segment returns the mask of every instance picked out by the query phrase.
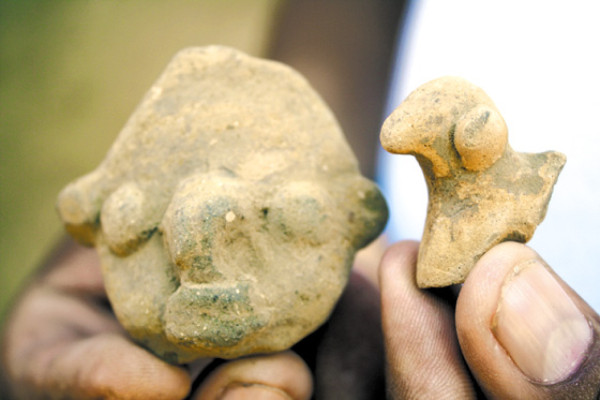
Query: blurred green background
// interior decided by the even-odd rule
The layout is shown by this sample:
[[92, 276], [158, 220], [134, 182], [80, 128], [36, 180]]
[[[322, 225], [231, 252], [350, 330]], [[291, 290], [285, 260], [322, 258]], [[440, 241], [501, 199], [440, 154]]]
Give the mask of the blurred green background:
[[62, 228], [54, 208], [55, 196], [69, 181], [90, 171], [102, 160], [110, 145], [141, 98], [175, 53], [183, 47], [212, 44], [221, 44], [235, 47], [254, 55], [265, 55], [271, 26], [280, 0], [240, 0], [154, 1], [150, 0], [104, 1], [47, 1], [1, 0], [0, 7], [0, 319], [4, 317], [11, 299], [62, 234]]

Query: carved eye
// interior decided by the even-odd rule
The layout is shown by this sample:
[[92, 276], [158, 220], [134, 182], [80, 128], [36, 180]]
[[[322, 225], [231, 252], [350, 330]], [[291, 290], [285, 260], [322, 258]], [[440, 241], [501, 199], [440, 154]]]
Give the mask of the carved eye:
[[454, 144], [466, 169], [473, 171], [479, 171], [488, 168], [496, 162], [502, 155], [506, 147], [508, 134], [506, 125], [501, 115], [494, 109], [488, 106], [481, 105], [472, 109], [460, 118], [456, 125], [454, 137]]
[[329, 197], [321, 187], [308, 182], [301, 181], [288, 184], [281, 188], [273, 198], [268, 213], [269, 221], [274, 224], [280, 229], [286, 240], [292, 240], [314, 245], [325, 242], [330, 232], [332, 226], [329, 215], [332, 210]]
[[112, 251], [119, 255], [126, 255], [137, 248], [138, 244], [148, 238], [151, 234], [155, 224], [151, 220], [147, 214], [146, 209], [146, 196], [134, 183], [126, 183], [120, 187], [107, 198], [103, 205], [101, 212], [101, 225], [105, 240]]

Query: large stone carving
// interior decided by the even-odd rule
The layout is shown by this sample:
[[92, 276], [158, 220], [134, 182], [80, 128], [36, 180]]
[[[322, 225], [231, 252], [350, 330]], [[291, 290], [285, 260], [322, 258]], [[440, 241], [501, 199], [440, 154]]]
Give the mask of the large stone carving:
[[565, 156], [556, 152], [535, 154], [514, 152], [508, 144], [506, 124], [490, 98], [479, 88], [461, 78], [443, 77], [425, 84], [414, 91], [385, 121], [381, 133], [382, 146], [391, 153], [415, 155], [422, 169], [427, 183], [429, 195], [428, 212], [417, 264], [417, 282], [420, 287], [438, 287], [461, 283], [479, 258], [494, 245], [506, 240], [528, 241], [545, 215], [554, 184], [565, 162]]
[[355, 252], [380, 234], [388, 216], [385, 202], [375, 185], [359, 174], [356, 160], [330, 110], [300, 75], [282, 64], [255, 59], [232, 49], [216, 46], [186, 49], [178, 53], [132, 115], [103, 162], [94, 171], [67, 186], [58, 196], [58, 211], [68, 231], [81, 242], [95, 246], [99, 250], [107, 292], [117, 317], [134, 339], [170, 362], [185, 362], [201, 357], [231, 357], [287, 349], [326, 321], [346, 283]]

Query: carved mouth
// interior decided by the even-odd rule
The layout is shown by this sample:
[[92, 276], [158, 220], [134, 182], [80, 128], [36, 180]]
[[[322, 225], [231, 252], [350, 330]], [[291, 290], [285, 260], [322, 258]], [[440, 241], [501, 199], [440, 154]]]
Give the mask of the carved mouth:
[[209, 350], [215, 348], [233, 346], [265, 325], [265, 321], [255, 311], [248, 294], [248, 284], [182, 284], [167, 302], [163, 320], [166, 335], [171, 342], [184, 347]]

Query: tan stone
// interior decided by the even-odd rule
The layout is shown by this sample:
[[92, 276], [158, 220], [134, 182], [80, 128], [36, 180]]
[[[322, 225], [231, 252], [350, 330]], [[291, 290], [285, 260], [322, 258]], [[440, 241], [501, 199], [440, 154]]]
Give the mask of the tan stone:
[[99, 168], [67, 186], [59, 195], [57, 209], [68, 231], [81, 242], [95, 245], [100, 253], [107, 292], [118, 318], [134, 339], [168, 361], [185, 362], [201, 357], [231, 357], [287, 349], [326, 321], [346, 283], [355, 252], [381, 233], [388, 215], [385, 202], [375, 185], [359, 174], [357, 163], [332, 113], [301, 76], [284, 65], [250, 57], [232, 49], [216, 46], [186, 49], [177, 54], [134, 112]]
[[463, 282], [479, 257], [496, 244], [507, 240], [528, 241], [545, 215], [553, 187], [566, 159], [562, 154], [555, 152], [535, 154], [514, 152], [508, 144], [506, 124], [490, 98], [479, 88], [461, 78], [443, 77], [425, 84], [414, 91], [385, 121], [381, 133], [381, 141], [384, 148], [393, 153], [415, 155], [422, 169], [427, 183], [429, 195], [428, 212], [418, 258], [417, 282], [420, 287], [441, 287]]

